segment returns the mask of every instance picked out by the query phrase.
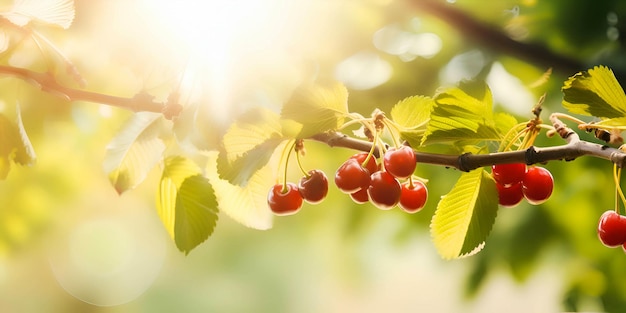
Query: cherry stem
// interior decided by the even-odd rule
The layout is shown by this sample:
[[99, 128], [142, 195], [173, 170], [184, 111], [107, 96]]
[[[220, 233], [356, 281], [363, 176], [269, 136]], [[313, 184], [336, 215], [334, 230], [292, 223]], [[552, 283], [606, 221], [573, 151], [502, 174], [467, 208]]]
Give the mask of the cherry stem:
[[393, 143], [395, 147], [397, 147], [401, 144], [396, 135], [399, 131], [399, 130], [395, 124], [391, 122], [392, 121], [385, 117], [383, 120], [384, 125], [385, 125], [388, 130], [391, 137]]
[[613, 175], [615, 183], [616, 191], [616, 201], [615, 210], [619, 215], [619, 209], [618, 194], [621, 199], [623, 205], [626, 207], [626, 198], [620, 186], [621, 172], [621, 168], [618, 168], [614, 163], [613, 170]]
[[[288, 191], [287, 184], [287, 179], [288, 167], [289, 159], [291, 152], [295, 146], [297, 141], [293, 140], [293, 143], [289, 142], [284, 147], [279, 161], [279, 165], [282, 164], [284, 159], [284, 171], [282, 176], [283, 180], [282, 182], [279, 181], [283, 187], [281, 191], [281, 193], [285, 193]], [[282, 175], [276, 175], [279, 177]], [[280, 166], [279, 168], [278, 172], [279, 170], [280, 172]]]
[[[301, 152], [300, 151], [296, 151], [296, 158], [298, 166], [302, 173], [308, 178], [312, 175], [309, 175], [307, 171], [306, 171], [302, 165], [301, 160], [301, 155], [300, 157]], [[295, 147], [295, 142], [294, 145]]]
[[[377, 146], [376, 144], [372, 144], [368, 153], [368, 154], [362, 163], [361, 166], [365, 168], [371, 158], [374, 156]], [[379, 135], [377, 131], [375, 132], [374, 133], [374, 138], [373, 142], [375, 143], [378, 141], [378, 137]]]

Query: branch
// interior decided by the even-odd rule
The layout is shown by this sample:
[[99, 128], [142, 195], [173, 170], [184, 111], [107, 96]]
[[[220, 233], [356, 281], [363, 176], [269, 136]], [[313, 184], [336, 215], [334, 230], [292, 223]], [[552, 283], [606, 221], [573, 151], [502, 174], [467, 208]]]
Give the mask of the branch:
[[[493, 51], [512, 56], [543, 68], [552, 68], [556, 71], [568, 76], [587, 69], [588, 67], [584, 62], [564, 55], [558, 54], [549, 49], [545, 46], [540, 44], [519, 42], [513, 39], [496, 27], [479, 21], [445, 1], [431, 0], [409, 0], [410, 4], [422, 11], [439, 18], [462, 34], [464, 36]], [[626, 73], [620, 71], [615, 73], [618, 80], [622, 80], [626, 79]]]
[[[549, 161], [560, 160], [571, 161], [582, 156], [591, 156], [611, 161], [622, 169], [626, 164], [626, 153], [618, 149], [599, 144], [581, 140], [576, 132], [569, 128], [553, 114], [550, 119], [558, 135], [565, 140], [567, 144], [551, 147], [531, 147], [524, 150], [483, 154], [474, 154], [468, 153], [460, 155], [453, 155], [430, 153], [415, 151], [416, 158], [419, 163], [438, 165], [456, 169], [467, 172], [482, 167], [507, 163], [524, 163], [529, 165], [539, 163], [545, 163]], [[341, 147], [368, 152], [372, 146], [370, 142], [349, 137], [341, 133], [333, 132], [315, 135], [311, 139], [325, 143], [332, 147]], [[375, 148], [375, 155], [379, 157], [379, 150]]]
[[131, 98], [120, 97], [103, 94], [67, 87], [59, 84], [53, 75], [49, 73], [41, 73], [22, 68], [0, 65], [0, 74], [3, 74], [19, 78], [34, 85], [44, 91], [69, 101], [85, 101], [109, 105], [129, 110], [134, 112], [145, 111], [150, 112], [163, 113], [166, 118], [170, 119], [178, 115], [183, 108], [177, 103], [163, 103], [155, 102], [152, 96], [144, 93], [139, 93]]

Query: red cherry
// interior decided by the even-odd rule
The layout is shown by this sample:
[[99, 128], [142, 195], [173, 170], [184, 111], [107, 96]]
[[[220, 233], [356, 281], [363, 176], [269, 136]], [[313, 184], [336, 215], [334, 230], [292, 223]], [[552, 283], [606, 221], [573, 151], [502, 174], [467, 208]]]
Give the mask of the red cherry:
[[320, 203], [326, 196], [328, 192], [328, 181], [325, 173], [319, 170], [312, 170], [308, 172], [308, 177], [306, 176], [302, 177], [299, 182], [298, 187], [300, 194], [304, 200], [312, 204]]
[[368, 192], [366, 191], [369, 189], [365, 188], [353, 193], [351, 193], [350, 196], [355, 203], [359, 204], [363, 204], [368, 202], [369, 200]]
[[523, 183], [519, 182], [514, 184], [506, 186], [496, 183], [499, 199], [499, 205], [506, 207], [513, 207], [520, 203], [524, 197], [522, 188], [522, 184]]
[[392, 147], [384, 154], [383, 161], [385, 171], [386, 171], [393, 176], [400, 179], [406, 179], [412, 175], [416, 167], [416, 159], [415, 154], [412, 148], [408, 146], [401, 146], [396, 148]]
[[401, 193], [401, 188], [400, 184], [396, 178], [387, 172], [383, 171], [377, 171], [371, 175], [371, 180], [370, 185], [367, 190], [371, 202], [377, 207], [384, 210], [390, 209], [397, 205], [400, 199]]
[[362, 167], [358, 160], [351, 158], [346, 160], [337, 171], [335, 175], [335, 183], [342, 192], [350, 194], [368, 187], [370, 182], [370, 172], [366, 168]]
[[546, 201], [550, 196], [553, 190], [554, 182], [552, 175], [547, 169], [540, 167], [529, 167], [522, 181], [522, 187], [523, 193], [528, 202], [532, 204], [540, 204]]
[[508, 164], [497, 164], [492, 166], [492, 175], [496, 182], [502, 185], [508, 185], [520, 182], [524, 179], [527, 169], [526, 165], [522, 163], [512, 163]]
[[301, 207], [303, 202], [303, 198], [300, 194], [296, 185], [292, 183], [288, 183], [284, 186], [281, 184], [277, 184], [272, 187], [267, 198], [267, 203], [274, 214], [279, 215], [291, 215], [297, 213]]
[[612, 210], [610, 210], [603, 213], [599, 221], [597, 232], [600, 239], [603, 244], [608, 247], [616, 247], [622, 245], [626, 242], [626, 217], [619, 214]]
[[428, 195], [428, 191], [424, 183], [416, 180], [411, 185], [411, 181], [405, 182], [402, 186], [399, 204], [399, 207], [403, 210], [409, 213], [415, 213], [421, 210], [425, 206], [427, 199]]
[[[375, 172], [378, 171], [379, 167], [374, 156], [371, 156], [366, 165], [365, 166], [366, 170], [367, 168], [370, 174]], [[357, 153], [350, 157], [351, 158], [358, 160], [358, 161], [362, 166], [369, 153], [363, 152], [361, 153]]]

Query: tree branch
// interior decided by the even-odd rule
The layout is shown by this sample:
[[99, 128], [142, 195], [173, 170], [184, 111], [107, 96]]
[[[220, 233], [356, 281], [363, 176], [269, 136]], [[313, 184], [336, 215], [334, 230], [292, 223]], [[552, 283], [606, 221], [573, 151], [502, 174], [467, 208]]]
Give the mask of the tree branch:
[[44, 91], [62, 98], [68, 101], [85, 101], [109, 105], [129, 110], [134, 112], [145, 111], [150, 112], [163, 113], [169, 119], [178, 115], [182, 109], [178, 104], [155, 102], [152, 96], [144, 93], [139, 93], [131, 98], [120, 97], [103, 94], [67, 87], [59, 84], [53, 75], [49, 73], [41, 73], [22, 68], [0, 65], [0, 74], [3, 74], [19, 78], [34, 85]]
[[[570, 76], [580, 71], [586, 70], [589, 66], [579, 60], [560, 54], [554, 52], [542, 44], [520, 42], [513, 39], [496, 27], [479, 21], [445, 1], [431, 0], [409, 0], [410, 4], [419, 10], [427, 13], [439, 18], [462, 34], [464, 37], [469, 38], [484, 47], [493, 51], [511, 56], [525, 61], [543, 68], [552, 68], [556, 71], [567, 76]], [[626, 79], [626, 73], [614, 70], [616, 77], [621, 81]]]
[[[437, 154], [415, 151], [416, 158], [419, 163], [438, 165], [456, 169], [467, 172], [482, 167], [507, 163], [524, 163], [529, 165], [557, 160], [570, 161], [582, 156], [591, 156], [611, 161], [619, 167], [624, 167], [626, 163], [626, 153], [621, 150], [604, 145], [581, 140], [576, 132], [569, 128], [553, 114], [550, 119], [558, 135], [566, 141], [565, 145], [550, 147], [537, 147], [533, 146], [524, 150], [483, 154], [473, 154], [469, 153], [458, 155]], [[342, 147], [362, 151], [369, 151], [373, 143], [363, 140], [356, 139], [337, 132], [314, 135], [311, 139], [325, 143], [332, 147]], [[375, 148], [375, 155], [379, 156], [379, 150]]]

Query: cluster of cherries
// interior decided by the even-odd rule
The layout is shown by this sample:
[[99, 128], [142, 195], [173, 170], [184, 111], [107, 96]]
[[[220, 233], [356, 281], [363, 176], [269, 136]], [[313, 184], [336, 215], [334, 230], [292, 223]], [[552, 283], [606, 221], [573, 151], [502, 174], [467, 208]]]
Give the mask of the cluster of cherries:
[[499, 198], [499, 204], [505, 207], [513, 207], [520, 203], [524, 198], [531, 204], [540, 204], [546, 201], [552, 193], [554, 185], [554, 181], [552, 175], [547, 169], [535, 166], [528, 167], [522, 163], [512, 163], [508, 164], [497, 164], [492, 166], [492, 176], [496, 182]]
[[[427, 189], [423, 182], [412, 178], [416, 165], [416, 158], [412, 148], [405, 146], [387, 149], [383, 157], [382, 167], [372, 155], [364, 152], [353, 155], [340, 166], [335, 175], [335, 183], [340, 191], [350, 195], [354, 202], [361, 204], [369, 201], [379, 208], [385, 210], [393, 208], [397, 205], [407, 212], [414, 213], [422, 209], [425, 205], [428, 194]], [[274, 185], [269, 192], [267, 200], [269, 207], [275, 215], [290, 215], [299, 211], [304, 201], [313, 204], [321, 202], [326, 196], [328, 192], [328, 180], [325, 174], [319, 170], [311, 170], [296, 184], [289, 182]], [[406, 179], [404, 183], [399, 182]]]
[[[387, 210], [397, 205], [406, 212], [413, 213], [420, 211], [426, 205], [428, 191], [423, 182], [412, 178], [413, 173], [416, 167], [416, 159], [413, 149], [408, 146], [401, 146], [389, 149], [384, 153], [382, 166], [378, 165], [375, 159], [366, 153], [355, 154], [343, 163], [335, 173], [335, 183], [340, 191], [350, 195], [353, 201], [360, 204], [370, 202], [380, 209]], [[406, 181], [400, 183], [401, 179]]]

